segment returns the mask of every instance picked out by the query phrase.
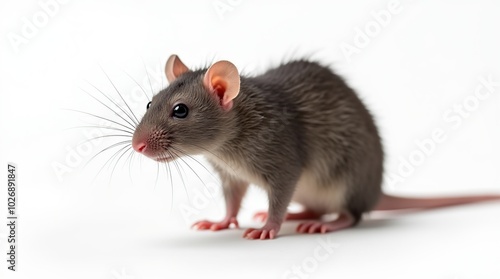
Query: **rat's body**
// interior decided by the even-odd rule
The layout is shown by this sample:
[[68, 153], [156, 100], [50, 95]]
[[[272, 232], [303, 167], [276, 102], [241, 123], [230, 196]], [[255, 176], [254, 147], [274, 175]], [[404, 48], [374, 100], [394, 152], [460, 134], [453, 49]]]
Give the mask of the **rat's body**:
[[213, 151], [218, 157], [208, 154], [209, 160], [225, 175], [261, 186], [275, 195], [285, 206], [276, 210], [285, 210], [291, 198], [308, 209], [319, 214], [347, 211], [358, 220], [362, 213], [370, 210], [375, 206], [381, 191], [383, 156], [381, 142], [372, 118], [361, 102], [351, 89], [345, 85], [344, 81], [329, 70], [315, 63], [304, 61], [297, 61], [288, 63], [254, 78], [241, 78], [240, 94], [234, 100], [234, 105], [231, 112], [236, 124], [230, 128], [234, 136]]
[[[160, 161], [167, 161], [179, 156], [190, 154], [203, 154], [219, 173], [223, 186], [227, 210], [226, 218], [221, 222], [202, 221], [194, 225], [200, 229], [224, 229], [233, 224], [237, 225], [236, 217], [243, 197], [249, 184], [255, 184], [264, 188], [269, 195], [269, 214], [262, 214], [267, 224], [261, 229], [250, 229], [245, 232], [246, 238], [257, 239], [274, 238], [285, 218], [290, 219], [317, 219], [300, 225], [297, 231], [311, 233], [332, 231], [355, 225], [361, 218], [362, 214], [375, 208], [380, 199], [383, 170], [383, 151], [378, 131], [371, 115], [350, 87], [329, 69], [313, 62], [297, 61], [287, 63], [256, 77], [240, 77], [234, 65], [226, 61], [218, 62], [208, 69], [189, 71], [176, 56], [171, 56], [166, 66], [167, 77], [171, 83], [169, 87], [156, 95], [135, 133], [133, 143], [134, 149]], [[463, 198], [417, 200], [384, 196], [378, 208], [434, 207], [497, 198], [492, 196]], [[304, 206], [305, 212], [287, 215], [286, 208], [292, 200]], [[331, 222], [322, 222], [317, 218], [330, 213], [338, 213], [340, 218]]]

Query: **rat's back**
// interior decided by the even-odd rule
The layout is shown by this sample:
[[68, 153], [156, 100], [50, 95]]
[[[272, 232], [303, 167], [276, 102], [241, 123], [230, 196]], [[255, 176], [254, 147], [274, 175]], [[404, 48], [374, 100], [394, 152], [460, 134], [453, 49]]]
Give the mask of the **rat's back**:
[[[256, 78], [271, 87], [273, 93], [278, 94], [292, 104], [297, 112], [295, 121], [300, 125], [304, 138], [303, 154], [306, 154], [304, 172], [298, 186], [294, 199], [299, 202], [319, 211], [337, 212], [343, 209], [347, 209], [358, 218], [362, 213], [370, 210], [376, 203], [380, 194], [383, 168], [383, 153], [379, 135], [373, 119], [368, 110], [355, 93], [343, 80], [328, 68], [314, 62], [300, 60], [287, 63], [269, 71]], [[332, 195], [341, 200], [332, 203]], [[328, 197], [323, 201], [317, 199], [322, 196]]]

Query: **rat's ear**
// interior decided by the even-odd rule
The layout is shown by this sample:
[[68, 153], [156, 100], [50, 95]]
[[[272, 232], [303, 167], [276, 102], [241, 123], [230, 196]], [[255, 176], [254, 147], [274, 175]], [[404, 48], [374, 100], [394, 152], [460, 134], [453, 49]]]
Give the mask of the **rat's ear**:
[[179, 58], [177, 55], [171, 55], [167, 61], [165, 67], [165, 72], [167, 79], [169, 83], [173, 82], [176, 78], [189, 70]]
[[209, 68], [205, 74], [204, 79], [204, 86], [211, 92], [215, 93], [218, 98], [220, 99], [220, 103], [223, 109], [227, 110], [231, 109], [233, 104], [233, 100], [238, 94], [240, 90], [240, 77], [237, 69], [235, 65], [228, 61], [218, 61]]

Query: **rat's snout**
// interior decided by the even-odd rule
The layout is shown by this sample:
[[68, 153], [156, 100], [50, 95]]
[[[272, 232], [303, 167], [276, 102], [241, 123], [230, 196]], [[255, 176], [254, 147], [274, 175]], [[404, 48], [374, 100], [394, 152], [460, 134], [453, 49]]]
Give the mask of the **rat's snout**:
[[147, 147], [147, 137], [139, 135], [137, 135], [137, 132], [135, 132], [132, 141], [132, 146], [135, 151], [140, 153], [144, 153], [146, 151]]
[[134, 133], [132, 140], [132, 148], [137, 152], [150, 158], [160, 162], [170, 161], [172, 158], [167, 150], [167, 145], [165, 145], [165, 134], [163, 130], [149, 129], [137, 129]]

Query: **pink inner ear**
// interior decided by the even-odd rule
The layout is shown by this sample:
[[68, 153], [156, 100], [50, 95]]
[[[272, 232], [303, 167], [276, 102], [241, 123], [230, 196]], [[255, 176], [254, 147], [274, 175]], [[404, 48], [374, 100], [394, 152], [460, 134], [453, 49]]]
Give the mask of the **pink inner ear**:
[[219, 98], [219, 102], [221, 106], [224, 110], [230, 110], [233, 104], [232, 100], [238, 95], [240, 87], [240, 78], [238, 72], [236, 68], [231, 62], [227, 61], [219, 61], [214, 64], [209, 68], [205, 74], [203, 81], [206, 88], [212, 93]]
[[223, 103], [224, 95], [226, 91], [227, 85], [225, 81], [218, 77], [216, 77], [212, 79], [212, 84], [213, 90], [217, 95], [219, 98], [221, 102], [222, 105]]

